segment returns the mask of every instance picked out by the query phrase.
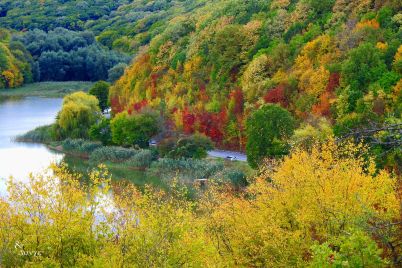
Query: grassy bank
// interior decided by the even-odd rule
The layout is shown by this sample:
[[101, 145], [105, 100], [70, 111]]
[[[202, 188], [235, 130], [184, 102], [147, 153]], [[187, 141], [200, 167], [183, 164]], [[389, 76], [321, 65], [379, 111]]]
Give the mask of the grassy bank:
[[44, 82], [28, 84], [18, 88], [8, 89], [0, 89], [0, 97], [23, 97], [28, 96], [51, 97], [62, 97], [70, 93], [81, 90], [88, 91], [93, 84], [92, 82], [69, 81], [65, 82]]

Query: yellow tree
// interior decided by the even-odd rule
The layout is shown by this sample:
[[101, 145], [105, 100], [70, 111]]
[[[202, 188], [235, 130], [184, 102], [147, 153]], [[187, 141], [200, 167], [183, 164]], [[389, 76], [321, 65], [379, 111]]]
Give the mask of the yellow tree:
[[[207, 224], [213, 236], [217, 249], [228, 261], [233, 260], [236, 265], [243, 266], [281, 267], [304, 266], [309, 261], [310, 247], [316, 243], [336, 240], [336, 238], [347, 234], [350, 228], [357, 228], [368, 232], [382, 225], [391, 226], [393, 221], [399, 217], [400, 209], [395, 186], [395, 180], [383, 170], [375, 174], [374, 163], [359, 154], [365, 148], [348, 145], [338, 146], [332, 140], [321, 147], [314, 147], [311, 151], [297, 150], [278, 164], [267, 164], [244, 197], [238, 197], [224, 193], [220, 195], [216, 194], [213, 203], [209, 195], [203, 202], [206, 213], [211, 220]], [[396, 232], [383, 235], [389, 239], [386, 243], [394, 241]], [[382, 231], [387, 232], [385, 226]]]
[[313, 96], [318, 97], [325, 89], [329, 79], [330, 72], [325, 67], [325, 65], [336, 59], [338, 54], [333, 41], [328, 35], [323, 35], [318, 37], [304, 46], [300, 54], [296, 59], [293, 72], [299, 80], [299, 87], [301, 91]]

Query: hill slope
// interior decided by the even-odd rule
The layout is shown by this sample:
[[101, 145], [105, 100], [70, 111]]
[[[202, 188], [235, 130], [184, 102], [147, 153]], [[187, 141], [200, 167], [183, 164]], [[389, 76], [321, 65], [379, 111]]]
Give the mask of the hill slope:
[[77, 31], [90, 30], [100, 37], [97, 39], [104, 45], [108, 47], [126, 52], [136, 52], [142, 45], [146, 44], [157, 34], [163, 31], [166, 27], [166, 23], [174, 17], [203, 5], [209, 1], [201, 0], [188, 0], [184, 1], [176, 0], [160, 0], [156, 1], [140, 0], [89, 0], [85, 1], [81, 0], [50, 0], [36, 1], [14, 0], [6, 0], [0, 2], [0, 26], [22, 31], [37, 29], [48, 31], [61, 27], [71, 30]]
[[[325, 117], [330, 121], [339, 125], [356, 126], [365, 122], [370, 118], [374, 120], [400, 120], [401, 110], [401, 57], [402, 23], [401, 4], [397, 1], [380, 1], [310, 0], [290, 1], [286, 0], [264, 1], [214, 0], [172, 18], [161, 33], [152, 38], [149, 46], [141, 52], [131, 66], [111, 90], [111, 102], [115, 113], [125, 110], [132, 112], [146, 106], [162, 110], [171, 120], [177, 129], [189, 133], [197, 131], [206, 134], [223, 147], [244, 148], [244, 121], [249, 113], [265, 103], [276, 103], [288, 109], [301, 122], [317, 123], [319, 117]], [[342, 126], [338, 126], [338, 130], [342, 133]]]

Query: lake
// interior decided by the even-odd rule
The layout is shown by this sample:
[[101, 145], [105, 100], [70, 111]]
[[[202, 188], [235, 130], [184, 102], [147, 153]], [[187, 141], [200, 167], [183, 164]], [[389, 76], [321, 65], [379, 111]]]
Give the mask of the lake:
[[17, 99], [6, 99], [0, 101], [0, 191], [0, 195], [3, 195], [5, 191], [5, 180], [11, 176], [20, 181], [26, 181], [30, 172], [37, 173], [48, 167], [50, 163], [59, 161], [63, 158], [63, 154], [51, 151], [45, 146], [40, 144], [20, 143], [14, 142], [13, 138], [18, 135], [22, 134], [39, 126], [50, 124], [54, 122], [57, 112], [61, 109], [62, 102], [62, 98], [51, 98], [28, 97]]
[[[63, 161], [68, 164], [69, 168], [77, 172], [85, 174], [95, 167], [82, 159], [66, 156], [64, 154], [50, 150], [44, 145], [38, 144], [13, 142], [14, 137], [27, 132], [39, 126], [47, 125], [53, 123], [58, 112], [61, 108], [62, 102], [62, 98], [51, 98], [27, 97], [25, 98], [0, 100], [0, 196], [4, 195], [6, 191], [5, 181], [11, 176], [20, 181], [27, 181], [29, 173], [39, 173], [48, 167], [53, 162], [59, 162]], [[164, 182], [157, 177], [147, 176], [146, 172], [126, 169], [117, 166], [109, 165], [108, 168], [114, 181], [119, 181], [123, 180], [131, 182], [140, 187], [150, 184], [160, 187], [165, 187]]]

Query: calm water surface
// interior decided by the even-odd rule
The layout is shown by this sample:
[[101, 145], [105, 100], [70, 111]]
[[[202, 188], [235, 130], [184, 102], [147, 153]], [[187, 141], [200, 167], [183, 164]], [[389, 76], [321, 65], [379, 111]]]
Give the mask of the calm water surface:
[[38, 144], [20, 143], [13, 142], [13, 138], [18, 135], [22, 134], [39, 126], [46, 125], [54, 122], [57, 112], [61, 109], [62, 99], [30, 97], [15, 100], [15, 99], [0, 100], [0, 196], [5, 193], [5, 187], [4, 180], [12, 176], [17, 180], [26, 181], [27, 177], [30, 172], [36, 173], [48, 167], [50, 163], [60, 161], [64, 155], [49, 150], [43, 145]]

